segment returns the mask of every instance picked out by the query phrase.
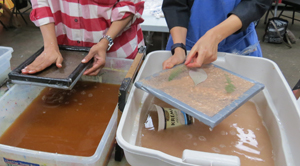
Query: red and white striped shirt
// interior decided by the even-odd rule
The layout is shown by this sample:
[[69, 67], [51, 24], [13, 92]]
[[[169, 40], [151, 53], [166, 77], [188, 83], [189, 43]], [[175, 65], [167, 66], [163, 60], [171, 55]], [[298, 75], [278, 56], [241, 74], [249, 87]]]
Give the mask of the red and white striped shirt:
[[107, 56], [133, 59], [137, 53], [140, 46], [144, 45], [143, 34], [139, 23], [144, 22], [141, 17], [144, 7], [144, 2], [140, 0], [31, 0], [33, 9], [30, 15], [30, 18], [36, 26], [41, 26], [50, 23], [54, 23], [57, 39], [59, 45], [64, 45], [77, 46], [90, 47], [99, 42], [99, 39], [106, 33], [112, 22], [126, 18], [131, 14], [134, 15], [133, 19], [114, 40], [114, 44], [107, 53]]

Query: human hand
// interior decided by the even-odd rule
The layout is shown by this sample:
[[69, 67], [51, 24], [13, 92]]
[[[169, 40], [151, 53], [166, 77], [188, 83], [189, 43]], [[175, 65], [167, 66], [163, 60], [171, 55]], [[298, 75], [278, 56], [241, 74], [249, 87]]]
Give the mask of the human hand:
[[176, 47], [178, 48], [175, 48], [174, 53], [174, 55], [169, 58], [165, 61], [163, 63], [163, 69], [169, 69], [173, 67], [175, 65], [183, 63], [186, 57], [185, 52], [185, 50], [180, 47]]
[[185, 65], [190, 68], [201, 67], [203, 63], [204, 64], [208, 64], [216, 60], [217, 59], [217, 55], [218, 45], [220, 41], [220, 38], [215, 34], [209, 31], [203, 35], [196, 43], [191, 50], [187, 56], [187, 58], [185, 62]]
[[63, 67], [62, 66], [63, 58], [59, 50], [58, 46], [52, 46], [50, 47], [45, 47], [43, 52], [29, 65], [22, 69], [22, 73], [25, 74], [33, 74], [41, 71], [48, 67], [54, 63], [56, 63], [56, 66], [59, 68]]
[[106, 58], [106, 51], [108, 47], [108, 42], [105, 38], [98, 43], [96, 45], [92, 46], [88, 54], [82, 61], [82, 63], [86, 63], [92, 59], [93, 57], [94, 59], [93, 66], [85, 71], [84, 74], [85, 75], [93, 75], [93, 76], [97, 75], [104, 66]]

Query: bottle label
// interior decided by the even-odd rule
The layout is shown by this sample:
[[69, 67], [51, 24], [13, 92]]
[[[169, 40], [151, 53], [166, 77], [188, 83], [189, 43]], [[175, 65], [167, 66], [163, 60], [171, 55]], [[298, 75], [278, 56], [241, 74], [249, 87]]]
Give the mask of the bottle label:
[[174, 108], [166, 108], [155, 105], [158, 115], [158, 131], [165, 130], [165, 129], [179, 126], [184, 125], [189, 125], [193, 123], [194, 122], [194, 118], [184, 112]]

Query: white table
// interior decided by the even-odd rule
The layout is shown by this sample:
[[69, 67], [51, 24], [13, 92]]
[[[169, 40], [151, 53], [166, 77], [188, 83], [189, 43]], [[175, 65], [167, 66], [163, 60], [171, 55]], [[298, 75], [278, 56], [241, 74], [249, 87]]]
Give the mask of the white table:
[[168, 33], [169, 31], [165, 18], [157, 18], [152, 15], [147, 11], [145, 11], [142, 16], [142, 17], [144, 20], [144, 22], [140, 24], [143, 31], [162, 32]]
[[148, 31], [149, 33], [158, 32], [162, 32], [161, 49], [164, 50], [165, 48], [165, 33], [169, 33], [169, 31], [165, 18], [157, 18], [153, 16], [148, 12], [147, 13], [143, 13], [142, 17], [144, 20], [144, 22], [140, 24], [142, 29], [142, 31]]

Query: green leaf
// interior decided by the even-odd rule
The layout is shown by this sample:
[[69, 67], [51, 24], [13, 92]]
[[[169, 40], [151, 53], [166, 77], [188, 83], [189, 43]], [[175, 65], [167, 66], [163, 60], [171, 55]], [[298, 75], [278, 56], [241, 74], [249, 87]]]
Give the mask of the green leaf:
[[168, 81], [170, 81], [174, 79], [176, 77], [182, 72], [184, 71], [183, 68], [184, 70], [184, 65], [183, 65], [181, 66], [180, 66], [174, 69], [172, 69], [171, 73], [168, 79]]
[[226, 84], [225, 89], [227, 92], [227, 93], [231, 93], [235, 91], [236, 87], [233, 85], [231, 80], [227, 74], [225, 74], [227, 86]]

